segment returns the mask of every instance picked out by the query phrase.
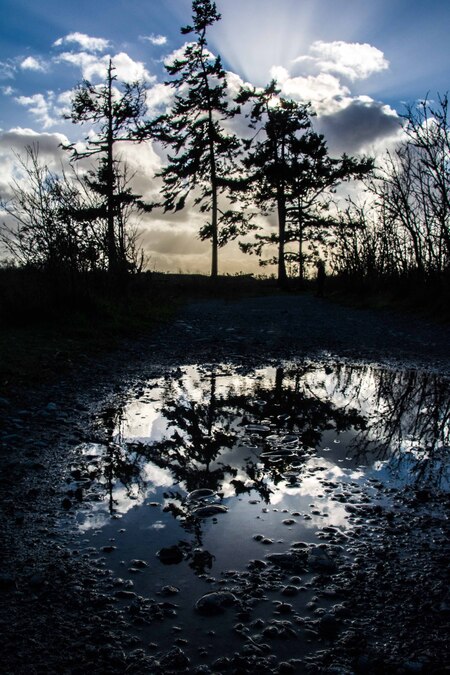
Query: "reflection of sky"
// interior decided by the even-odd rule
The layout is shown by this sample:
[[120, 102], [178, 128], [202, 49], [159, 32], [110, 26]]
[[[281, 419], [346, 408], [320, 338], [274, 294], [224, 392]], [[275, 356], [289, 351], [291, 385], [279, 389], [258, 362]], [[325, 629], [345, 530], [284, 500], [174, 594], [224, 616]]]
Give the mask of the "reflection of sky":
[[[89, 507], [88, 511], [80, 512], [78, 516], [80, 523], [79, 528], [82, 532], [91, 529], [97, 529], [104, 526], [109, 520], [108, 499], [106, 496], [103, 501], [99, 501], [89, 502]], [[131, 494], [120, 484], [116, 484], [113, 489], [112, 495], [114, 502], [114, 509], [116, 516], [121, 517], [125, 515], [131, 509], [142, 505], [144, 501], [144, 495], [135, 491]]]
[[[351, 428], [338, 434], [334, 429], [323, 429], [316, 457], [293, 459], [302, 468], [298, 486], [270, 478], [270, 467], [260, 463], [261, 445], [247, 435], [244, 428], [234, 425], [238, 440], [234, 447], [224, 449], [210, 467], [211, 471], [229, 464], [236, 471], [236, 475], [225, 475], [218, 488], [232, 508], [236, 490], [232, 481], [237, 480], [250, 490], [253, 484], [247, 473], [247, 457], [258, 467], [258, 476], [270, 492], [271, 506], [280, 506], [297, 501], [299, 510], [306, 509], [311, 501], [319, 501], [319, 509], [328, 514], [328, 522], [345, 526], [345, 511], [341, 503], [329, 499], [324, 493], [323, 480], [337, 483], [360, 482], [369, 476], [378, 478], [382, 482], [392, 482], [394, 471], [402, 485], [407, 482], [414, 467], [414, 445], [418, 442], [406, 433], [419, 409], [423, 416], [424, 404], [416, 399], [414, 394], [409, 401], [413, 408], [405, 410], [400, 418], [402, 462], [397, 457], [379, 458], [369, 444], [361, 458], [351, 462], [348, 456], [349, 448], [357, 447], [361, 433]], [[155, 444], [174, 433], [174, 427], [164, 418], [164, 396], [191, 408], [197, 404], [207, 406], [210, 400], [213, 374], [216, 402], [238, 395], [254, 400], [257, 395], [262, 405], [273, 394], [278, 370], [272, 367], [241, 375], [230, 367], [199, 368], [190, 366], [178, 372], [174, 380], [162, 379], [150, 382], [138, 399], [135, 395], [124, 407], [115, 434], [116, 441], [137, 440]], [[342, 411], [354, 409], [369, 421], [369, 427], [364, 433], [367, 441], [383, 440], [383, 417], [393, 402], [380, 394], [380, 383], [383, 377], [392, 380], [393, 391], [402, 391], [403, 375], [370, 367], [341, 366], [333, 369], [319, 364], [302, 365], [299, 370], [287, 367], [283, 370], [283, 388], [293, 390], [295, 386], [306, 398], [329, 402]], [[146, 484], [140, 493], [132, 487], [131, 492], [118, 482], [113, 489], [115, 513], [123, 517], [132, 508], [140, 505], [163, 488], [172, 488], [173, 475], [169, 464], [163, 469], [141, 457], [141, 478]], [[101, 526], [102, 519], [107, 520], [108, 498], [103, 501], [90, 503], [89, 516], [82, 525], [84, 529]], [[83, 454], [101, 457], [107, 447], [97, 444], [85, 445]], [[305, 523], [305, 527], [318, 527], [323, 519], [313, 516], [313, 520]], [[231, 407], [221, 408], [221, 415], [228, 415]], [[371, 419], [377, 424], [375, 433], [370, 430]], [[191, 471], [201, 464], [188, 461]], [[215, 425], [220, 430], [221, 418], [216, 416]], [[175, 489], [187, 490], [186, 485], [182, 482]], [[243, 412], [236, 409], [235, 414], [239, 417]], [[273, 444], [279, 445], [274, 436]]]

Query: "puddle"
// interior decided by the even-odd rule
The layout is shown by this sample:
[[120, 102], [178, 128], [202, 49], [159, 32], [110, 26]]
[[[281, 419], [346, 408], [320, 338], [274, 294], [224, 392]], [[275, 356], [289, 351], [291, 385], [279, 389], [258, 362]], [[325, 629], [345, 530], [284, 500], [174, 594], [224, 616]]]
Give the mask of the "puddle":
[[[389, 508], [396, 490], [409, 485], [417, 491], [449, 490], [448, 455], [450, 423], [449, 382], [431, 373], [403, 372], [375, 367], [309, 362], [251, 371], [231, 366], [186, 367], [131, 392], [122, 405], [106, 409], [98, 416], [95, 439], [76, 448], [65, 493], [76, 503], [74, 547], [79, 555], [96, 560], [99, 567], [109, 571], [111, 590], [121, 604], [134, 603], [139, 630], [162, 651], [178, 644], [189, 656], [191, 663], [210, 663], [241, 649], [251, 654], [272, 653], [278, 659], [308, 656], [313, 635], [328, 639], [319, 629], [324, 616], [339, 617], [339, 607], [334, 596], [333, 577], [353, 561], [346, 545], [357, 537], [361, 522], [359, 507]], [[141, 598], [152, 599], [153, 614], [145, 614]], [[162, 617], [154, 628], [156, 606]], [[213, 591], [212, 595], [194, 608], [201, 597]]]

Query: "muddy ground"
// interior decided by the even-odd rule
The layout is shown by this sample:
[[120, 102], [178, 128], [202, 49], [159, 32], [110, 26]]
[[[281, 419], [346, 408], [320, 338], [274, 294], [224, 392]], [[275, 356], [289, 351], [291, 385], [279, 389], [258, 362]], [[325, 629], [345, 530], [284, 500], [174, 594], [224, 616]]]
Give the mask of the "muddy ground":
[[[57, 526], [65, 509], [76, 509], [76, 504], [65, 502], [60, 488], [74, 446], [87, 439], [95, 413], [131, 387], [185, 364], [229, 362], [249, 366], [322, 355], [354, 362], [371, 362], [430, 370], [450, 376], [450, 328], [393, 313], [349, 309], [309, 296], [290, 295], [227, 302], [205, 301], [186, 306], [174, 320], [147, 337], [125, 341], [119, 349], [94, 360], [90, 356], [72, 363], [70, 354], [54, 356], [65, 361], [62, 378], [31, 391], [10, 384], [0, 398], [1, 428], [1, 504], [2, 546], [0, 584], [1, 613], [0, 622], [2, 671], [6, 673], [221, 673], [436, 673], [447, 672], [449, 603], [447, 570], [448, 552], [448, 506], [442, 493], [409, 488], [394, 495], [390, 508], [375, 507], [370, 502], [354, 508], [356, 535], [350, 544], [352, 559], [331, 581], [339, 607], [331, 616], [319, 613], [299, 622], [290, 638], [290, 656], [281, 661], [271, 639], [265, 647], [253, 647], [249, 631], [258, 629], [242, 611], [235, 622], [244, 639], [241, 652], [210, 655], [195, 663], [186, 656], [182, 641], [162, 653], [158, 648], [158, 626], [172, 614], [170, 598], [134, 598], [128, 602], [112, 592], [108, 570], [94, 559], [75, 556]], [[307, 640], [314, 648], [306, 658], [296, 658], [295, 640]], [[331, 586], [326, 570], [319, 571], [315, 581], [319, 593]], [[141, 639], [141, 619], [154, 630], [154, 640]], [[282, 576], [293, 571], [280, 570], [271, 573]], [[198, 650], [208, 650], [208, 645], [198, 644]], [[269, 583], [260, 573], [260, 584]]]

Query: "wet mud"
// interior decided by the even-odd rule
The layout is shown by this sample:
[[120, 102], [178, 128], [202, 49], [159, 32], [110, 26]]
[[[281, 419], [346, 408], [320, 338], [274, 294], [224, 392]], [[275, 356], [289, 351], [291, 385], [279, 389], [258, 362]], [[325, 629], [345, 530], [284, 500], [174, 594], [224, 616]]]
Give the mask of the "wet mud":
[[[434, 329], [435, 354], [425, 347], [434, 327], [420, 324], [411, 339], [404, 319], [340, 311], [326, 302], [289, 298], [267, 308], [257, 322], [248, 323], [249, 302], [194, 306], [162, 333], [125, 345], [121, 351], [75, 369], [72, 377], [40, 392], [10, 392], [1, 403], [4, 416], [1, 490], [4, 551], [0, 581], [2, 652], [5, 673], [417, 673], [445, 672], [448, 656], [448, 469], [450, 398], [444, 335]], [[333, 336], [319, 341], [316, 331], [332, 319]], [[263, 305], [256, 299], [252, 307], [259, 316]], [[394, 322], [398, 336], [385, 329]]]

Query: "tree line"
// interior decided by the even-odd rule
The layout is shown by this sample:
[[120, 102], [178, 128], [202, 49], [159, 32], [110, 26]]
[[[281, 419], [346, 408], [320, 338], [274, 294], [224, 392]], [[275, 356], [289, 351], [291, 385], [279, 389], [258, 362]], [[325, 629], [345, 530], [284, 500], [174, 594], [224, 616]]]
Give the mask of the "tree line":
[[[129, 223], [132, 212], [182, 211], [190, 197], [204, 217], [199, 238], [211, 241], [211, 276], [219, 275], [219, 249], [237, 238], [243, 251], [258, 256], [261, 265], [276, 265], [278, 282], [283, 286], [293, 274], [302, 281], [309, 266], [324, 256], [334, 274], [364, 282], [415, 273], [423, 278], [448, 275], [450, 258], [449, 199], [449, 134], [447, 97], [442, 97], [434, 108], [426, 101], [405, 111], [404, 140], [376, 166], [370, 157], [330, 157], [325, 138], [314, 131], [311, 106], [283, 97], [275, 81], [262, 88], [243, 87], [232, 100], [221, 58], [210, 53], [206, 33], [221, 17], [212, 0], [192, 0], [192, 23], [180, 29], [190, 39], [180, 56], [166, 65], [168, 86], [173, 89], [173, 101], [167, 113], [147, 120], [146, 89], [144, 83], [119, 83], [111, 61], [101, 86], [84, 81], [75, 89], [69, 120], [92, 125], [83, 145], [74, 143], [66, 146], [72, 160], [73, 174], [54, 174], [40, 162], [37, 148], [27, 148], [27, 158], [20, 160], [29, 181], [12, 185], [13, 199], [0, 205], [10, 218], [2, 227], [1, 239], [10, 252], [25, 265], [76, 276], [80, 272], [107, 271], [111, 278], [122, 279], [143, 267], [137, 232]], [[167, 161], [158, 176], [162, 183], [160, 199], [148, 204], [132, 190], [132, 178], [120, 158], [120, 143], [156, 143], [167, 152]], [[340, 183], [357, 180], [363, 183], [368, 198], [365, 204], [348, 201], [344, 207], [336, 205], [335, 192]], [[271, 215], [277, 225], [269, 234], [256, 225], [258, 215]], [[76, 171], [79, 160], [89, 158], [96, 160], [89, 172]], [[244, 119], [247, 131], [239, 136], [232, 129]]]

